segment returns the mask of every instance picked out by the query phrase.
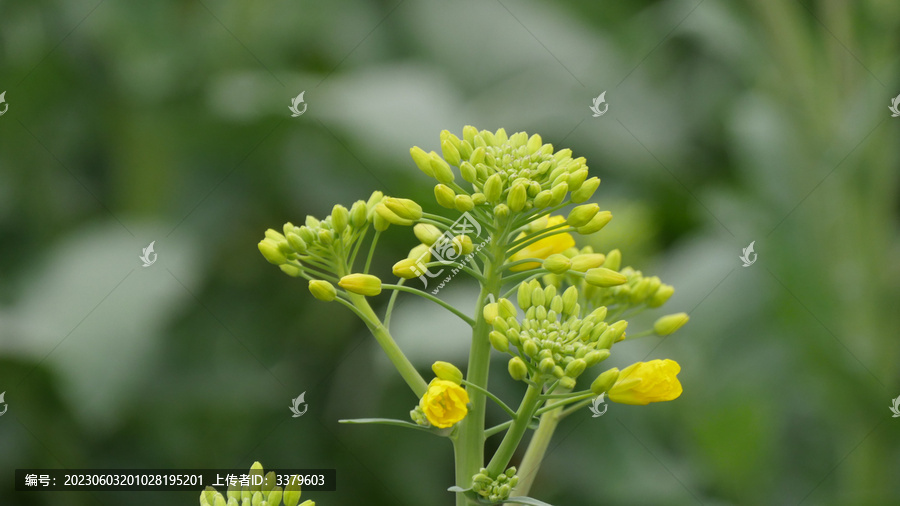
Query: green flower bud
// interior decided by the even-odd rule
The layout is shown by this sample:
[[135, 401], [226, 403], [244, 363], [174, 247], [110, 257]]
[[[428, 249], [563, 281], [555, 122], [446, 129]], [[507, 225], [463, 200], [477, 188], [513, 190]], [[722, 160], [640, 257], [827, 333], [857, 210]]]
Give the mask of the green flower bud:
[[496, 331], [491, 331], [488, 336], [491, 344], [495, 349], [505, 354], [509, 349], [509, 342], [507, 337], [503, 333]]
[[593, 195], [599, 186], [600, 182], [600, 179], [596, 177], [592, 177], [582, 183], [581, 187], [577, 191], [573, 191], [571, 195], [571, 200], [575, 203], [580, 203], [588, 201]]
[[441, 231], [434, 225], [423, 223], [419, 223], [414, 226], [413, 230], [416, 237], [420, 242], [428, 246], [433, 245], [442, 235]]
[[441, 206], [450, 209], [455, 209], [455, 192], [449, 187], [443, 184], [439, 184], [434, 187], [434, 192], [437, 203]]
[[424, 173], [430, 177], [435, 177], [435, 173], [431, 166], [431, 162], [429, 154], [417, 146], [414, 146], [410, 151], [411, 156], [418, 168]]
[[388, 229], [391, 223], [385, 219], [379, 214], [375, 213], [373, 217], [373, 225], [376, 231], [382, 232]]
[[[281, 487], [276, 486], [273, 490], [269, 492], [266, 499], [269, 505], [277, 505], [281, 503], [283, 493]], [[237, 502], [235, 502], [235, 506], [237, 506]]]
[[539, 348], [536, 342], [532, 339], [528, 339], [523, 342], [523, 352], [528, 356], [534, 358], [539, 352]]
[[597, 395], [601, 395], [605, 393], [614, 385], [618, 378], [620, 373], [619, 368], [611, 368], [598, 376], [591, 385], [591, 391]]
[[559, 387], [570, 390], [574, 388], [576, 384], [576, 380], [574, 378], [567, 376], [563, 376], [559, 381]]
[[572, 270], [578, 272], [585, 272], [591, 269], [599, 267], [604, 264], [606, 258], [605, 255], [597, 253], [588, 253], [577, 255], [571, 259]]
[[483, 188], [483, 192], [485, 195], [488, 202], [496, 203], [500, 200], [503, 189], [503, 182], [499, 174], [495, 173], [488, 177]]
[[622, 339], [628, 324], [626, 320], [621, 320], [609, 326], [603, 332], [598, 338], [597, 345], [599, 349], [609, 349], [613, 343], [617, 342]]
[[466, 125], [463, 129], [463, 136], [466, 141], [474, 145], [474, 139], [478, 133], [478, 129], [470, 125]]
[[507, 323], [506, 319], [502, 318], [495, 318], [492, 324], [495, 330], [502, 332], [506, 332], [509, 328], [509, 324]]
[[674, 293], [674, 287], [663, 283], [657, 290], [647, 301], [647, 307], [656, 308], [662, 306]]
[[286, 238], [291, 248], [295, 251], [300, 254], [306, 253], [307, 249], [307, 245], [305, 241], [296, 233], [291, 232], [287, 234]]
[[590, 222], [583, 226], [575, 229], [580, 235], [586, 235], [594, 233], [600, 230], [608, 224], [612, 220], [612, 215], [610, 211], [602, 211], [593, 216]]
[[395, 214], [401, 218], [414, 221], [421, 219], [423, 214], [421, 206], [415, 202], [409, 199], [387, 197], [382, 202], [382, 204]]
[[571, 378], [576, 378], [582, 374], [587, 367], [587, 362], [583, 359], [575, 359], [570, 362], [565, 368], [565, 375]]
[[401, 217], [394, 212], [383, 202], [375, 206], [376, 216], [379, 216], [389, 223], [394, 225], [407, 226], [413, 225], [414, 221]]
[[416, 260], [420, 260], [423, 262], [429, 262], [431, 259], [431, 252], [429, 246], [424, 244], [420, 244], [410, 250], [407, 256], [408, 259]]
[[555, 361], [551, 358], [547, 357], [549, 358], [542, 359], [539, 363], [538, 367], [541, 372], [547, 374], [552, 373], [556, 365]]
[[479, 192], [477, 192], [472, 194], [472, 199], [474, 204], [476, 205], [480, 205], [485, 203], [486, 201], [486, 197], [483, 193]]
[[469, 158], [470, 163], [474, 166], [476, 166], [484, 161], [485, 157], [485, 151], [484, 147], [478, 147], [473, 150], [471, 155]]
[[367, 274], [355, 273], [349, 275], [343, 276], [338, 283], [341, 287], [353, 293], [368, 296], [374, 296], [381, 293], [381, 280], [376, 276]]
[[528, 154], [533, 154], [537, 152], [541, 148], [542, 144], [542, 140], [540, 134], [533, 134], [529, 139], [526, 145], [526, 147]]
[[559, 206], [565, 199], [566, 195], [568, 191], [568, 184], [564, 182], [561, 183], [553, 186], [552, 185], [551, 192], [552, 199], [547, 207]]
[[559, 314], [563, 312], [564, 306], [563, 301], [561, 296], [557, 295], [551, 299], [550, 309], [555, 313]]
[[367, 209], [364, 201], [358, 200], [352, 206], [350, 212], [350, 222], [354, 228], [361, 228], [367, 223]]
[[450, 381], [458, 385], [462, 382], [463, 376], [462, 372], [454, 365], [448, 362], [442, 361], [437, 361], [432, 364], [432, 369], [436, 377], [443, 380]]
[[306, 226], [302, 226], [296, 229], [297, 234], [308, 244], [316, 241], [316, 235]]
[[531, 300], [533, 306], [543, 306], [545, 302], [545, 297], [544, 290], [539, 286], [535, 286], [532, 291]]
[[258, 243], [258, 248], [267, 261], [275, 265], [281, 265], [287, 262], [287, 259], [280, 249], [276, 242], [268, 238], [266, 238]]
[[610, 351], [607, 349], [603, 349], [599, 350], [594, 350], [586, 353], [583, 359], [587, 367], [591, 367], [606, 359], [610, 356]]
[[[264, 501], [264, 497], [260, 491], [255, 491], [251, 499], [251, 506], [260, 506], [260, 504]], [[223, 506], [225, 506], [224, 503]]]
[[543, 267], [554, 274], [562, 274], [568, 271], [572, 264], [571, 260], [563, 254], [553, 254], [546, 258], [543, 263]]
[[567, 314], [574, 314], [574, 309], [577, 304], [578, 298], [578, 290], [573, 286], [571, 286], [565, 290], [562, 296], [563, 304], [563, 312]]
[[500, 298], [498, 301], [499, 316], [504, 318], [517, 317], [517, 311], [515, 307], [511, 301], [505, 298]]
[[302, 273], [301, 269], [293, 265], [289, 264], [282, 264], [278, 266], [280, 270], [286, 274], [292, 277], [300, 277], [301, 273]]
[[620, 270], [622, 258], [620, 250], [615, 249], [606, 254], [606, 260], [604, 263], [605, 267], [612, 270], [616, 271]]
[[599, 205], [595, 203], [590, 204], [586, 204], [578, 206], [571, 210], [566, 220], [569, 225], [573, 227], [581, 227], [588, 224], [591, 220], [599, 211]]
[[588, 174], [588, 170], [586, 168], [582, 168], [570, 173], [568, 180], [569, 187], [572, 192], [576, 192], [580, 189]]
[[560, 365], [556, 365], [551, 372], [553, 376], [559, 379], [563, 378], [565, 374], [563, 369]]
[[518, 183], [513, 185], [508, 194], [507, 199], [507, 203], [511, 211], [516, 212], [520, 211], [524, 208], [527, 197], [527, 190], [524, 184]]
[[441, 146], [443, 157], [450, 165], [459, 166], [461, 157], [459, 151], [451, 142], [447, 141], [442, 141]]
[[548, 190], [543, 190], [536, 194], [533, 201], [535, 208], [542, 209], [548, 207], [553, 199], [552, 193]]
[[504, 219], [508, 217], [510, 212], [509, 208], [506, 204], [502, 203], [494, 206], [494, 216], [499, 219]]
[[470, 183], [474, 183], [477, 178], [477, 170], [470, 162], [466, 161], [461, 163], [460, 167], [460, 171], [463, 179], [464, 180]]
[[336, 289], [330, 282], [323, 280], [310, 280], [308, 286], [310, 292], [316, 299], [327, 302], [333, 301], [336, 297]]
[[300, 484], [290, 484], [285, 487], [283, 494], [283, 500], [285, 506], [296, 506], [299, 502], [301, 495]]
[[689, 321], [689, 317], [687, 313], [682, 312], [664, 316], [660, 318], [654, 323], [653, 328], [655, 333], [660, 336], [668, 336], [676, 331]]
[[466, 212], [474, 209], [475, 205], [473, 199], [468, 195], [456, 195], [454, 202], [454, 205], [457, 210], [461, 212]]
[[438, 180], [441, 183], [448, 184], [454, 181], [455, 177], [448, 163], [434, 152], [429, 153], [431, 167], [434, 173], [434, 178]]
[[627, 282], [627, 278], [623, 274], [604, 267], [590, 269], [586, 272], [585, 279], [588, 284], [599, 287], [609, 287], [621, 285]]
[[319, 242], [327, 246], [333, 244], [334, 240], [334, 234], [332, 230], [324, 229], [319, 229], [318, 236]]
[[473, 252], [475, 248], [472, 240], [469, 236], [463, 235], [459, 235], [453, 238], [451, 243], [454, 250], [457, 254], [467, 255]]
[[513, 380], [519, 381], [524, 380], [528, 374], [528, 370], [527, 366], [523, 360], [519, 357], [513, 357], [508, 364], [508, 371]]
[[486, 322], [492, 324], [495, 319], [499, 314], [499, 307], [497, 303], [487, 303], [484, 307], [482, 312]]
[[333, 229], [335, 233], [340, 234], [350, 224], [350, 218], [349, 211], [343, 206], [337, 203], [333, 208], [331, 216]]
[[519, 307], [526, 311], [531, 307], [531, 294], [533, 289], [528, 282], [523, 282], [519, 284], [517, 291], [517, 300]]
[[417, 267], [419, 262], [415, 259], [408, 258], [399, 261], [394, 264], [392, 268], [392, 273], [396, 276], [405, 279], [410, 279], [415, 278], [423, 274], [423, 271]]

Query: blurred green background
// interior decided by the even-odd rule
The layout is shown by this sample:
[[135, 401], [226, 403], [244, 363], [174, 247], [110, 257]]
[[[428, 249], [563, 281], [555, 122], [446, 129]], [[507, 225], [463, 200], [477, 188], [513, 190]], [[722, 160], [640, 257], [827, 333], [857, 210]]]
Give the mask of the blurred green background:
[[[417, 200], [435, 211], [430, 181], [411, 164], [409, 146], [437, 149], [441, 128], [460, 133], [463, 125], [539, 133], [556, 147], [570, 147], [604, 181], [594, 199], [616, 216], [595, 247], [623, 249], [625, 262], [677, 286], [667, 311], [690, 311], [692, 323], [665, 342], [652, 338], [618, 347], [608, 364], [622, 366], [647, 357], [680, 361], [685, 392], [678, 401], [645, 407], [613, 405], [602, 419], [576, 414], [562, 423], [532, 494], [554, 504], [750, 505], [755, 504], [896, 504], [900, 497], [900, 423], [887, 408], [900, 392], [898, 192], [900, 118], [890, 118], [890, 99], [900, 92], [900, 4], [890, 0], [756, 1], [360, 1], [19, 1], [0, 1], [0, 87], [10, 108], [0, 119], [0, 384], [9, 408], [0, 421], [0, 502], [4, 505], [195, 505], [197, 493], [12, 493], [14, 468], [247, 468], [256, 459], [268, 467], [338, 468], [338, 491], [303, 494], [323, 506], [451, 504], [452, 452], [446, 441], [389, 427], [342, 427], [337, 419], [372, 416], [403, 418], [416, 402], [360, 323], [339, 305], [315, 302], [302, 283], [269, 266], [255, 248], [265, 229], [368, 196], [374, 190]], [[427, 303], [402, 297], [394, 322], [397, 338], [424, 373], [436, 358], [464, 364], [468, 341], [464, 326]], [[384, 274], [415, 242], [410, 230], [393, 228], [381, 243], [375, 272]], [[522, 395], [497, 356], [491, 388], [508, 401]], [[476, 287], [459, 277], [440, 296], [471, 310]], [[305, 390], [309, 412], [291, 419], [289, 401]], [[309, 110], [291, 119], [287, 105], [302, 90]], [[591, 118], [591, 100], [605, 90], [609, 113]], [[744, 269], [738, 255], [753, 240], [759, 261]], [[159, 260], [145, 269], [138, 257], [152, 240]]]

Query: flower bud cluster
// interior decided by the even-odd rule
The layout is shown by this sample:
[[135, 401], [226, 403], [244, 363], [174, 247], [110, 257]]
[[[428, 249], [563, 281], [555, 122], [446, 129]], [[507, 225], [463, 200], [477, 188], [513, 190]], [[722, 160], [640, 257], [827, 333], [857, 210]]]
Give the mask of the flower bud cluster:
[[[446, 130], [441, 132], [441, 155], [433, 151], [427, 153], [419, 147], [413, 147], [410, 151], [413, 160], [422, 172], [438, 181], [433, 192], [439, 205], [464, 212], [484, 203], [491, 206], [496, 217], [504, 217], [517, 212], [554, 207], [564, 202], [568, 194], [574, 203], [581, 203], [589, 200], [600, 184], [599, 177], [588, 178], [588, 168], [583, 157], [573, 158], [570, 149], [555, 151], [552, 144], [545, 144], [539, 135], [520, 132], [508, 136], [504, 128], [493, 132], [466, 125], [460, 138]], [[455, 184], [456, 177], [450, 166], [457, 166], [462, 179], [472, 185], [472, 193], [457, 193], [461, 188]], [[595, 221], [587, 220], [577, 226], [600, 229], [605, 224], [602, 217]]]
[[[576, 380], [585, 370], [606, 359], [610, 353], [609, 348], [624, 333], [627, 323], [623, 320], [610, 324], [604, 321], [608, 310], [604, 307], [597, 308], [585, 317], [580, 319], [581, 307], [578, 302], [578, 289], [572, 286], [559, 295], [555, 286], [551, 285], [544, 287], [536, 280], [520, 284], [517, 295], [519, 307], [525, 310], [525, 316], [521, 323], [513, 316], [498, 315], [491, 321], [493, 328], [488, 337], [495, 349], [515, 355], [509, 364], [509, 372], [514, 379], [524, 379], [527, 372], [559, 378], [562, 388], [574, 388]], [[498, 306], [513, 305], [506, 299], [499, 299]], [[519, 352], [510, 351], [510, 345], [514, 346]]]
[[497, 503], [507, 500], [511, 492], [518, 483], [519, 479], [516, 474], [516, 467], [510, 467], [506, 471], [495, 478], [491, 477], [487, 469], [483, 468], [473, 476], [473, 491], [490, 502]]
[[[255, 462], [248, 473], [251, 477], [255, 476], [262, 477], [262, 485], [241, 486], [240, 484], [229, 485], [226, 495], [221, 494], [211, 486], [202, 491], [199, 500], [201, 506], [280, 506], [282, 502], [286, 506], [297, 506], [301, 496], [300, 485], [289, 485], [284, 488], [276, 485], [276, 473], [271, 471], [264, 475], [263, 467], [259, 462]], [[315, 502], [311, 500], [305, 500], [300, 506], [315, 506]]]

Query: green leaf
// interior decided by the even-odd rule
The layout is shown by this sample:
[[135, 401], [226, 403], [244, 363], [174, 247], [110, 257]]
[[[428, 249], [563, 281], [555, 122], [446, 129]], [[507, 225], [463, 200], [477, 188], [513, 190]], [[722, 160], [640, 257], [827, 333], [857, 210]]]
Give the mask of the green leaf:
[[424, 427], [412, 422], [402, 420], [382, 418], [364, 418], [360, 419], [351, 419], [339, 420], [339, 423], [354, 424], [373, 424], [388, 425], [415, 429], [438, 435], [444, 435], [449, 434], [449, 430], [438, 429], [431, 427]]
[[[528, 497], [511, 497], [502, 502], [508, 504], [521, 504], [533, 506], [553, 506], [548, 503], [532, 498]], [[488, 501], [482, 501], [483, 504], [495, 504]]]

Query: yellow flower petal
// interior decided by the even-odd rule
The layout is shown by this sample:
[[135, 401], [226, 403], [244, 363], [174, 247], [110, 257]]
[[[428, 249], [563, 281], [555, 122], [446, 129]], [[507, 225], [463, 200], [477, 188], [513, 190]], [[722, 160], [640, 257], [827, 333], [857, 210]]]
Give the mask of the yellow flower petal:
[[[545, 259], [551, 255], [561, 253], [570, 248], [575, 246], [575, 241], [572, 235], [568, 233], [559, 233], [541, 239], [514, 253], [508, 260], [511, 262], [532, 258]], [[542, 265], [537, 262], [530, 262], [510, 268], [510, 270], [516, 272], [537, 268]], [[552, 227], [566, 222], [566, 218], [562, 216], [552, 216], [547, 221], [546, 228]], [[526, 233], [522, 232], [516, 238], [517, 241], [525, 237]]]
[[430, 383], [426, 392], [420, 400], [420, 406], [430, 423], [436, 427], [443, 428], [448, 428], [459, 422], [466, 416], [469, 399], [467, 392], [455, 382], [435, 378]]
[[680, 365], [675, 361], [667, 359], [644, 362], [638, 362], [622, 370], [616, 383], [608, 392], [610, 400], [619, 403], [637, 405], [645, 405], [651, 402], [657, 402], [673, 400], [680, 396], [683, 390], [676, 376], [680, 371]]

